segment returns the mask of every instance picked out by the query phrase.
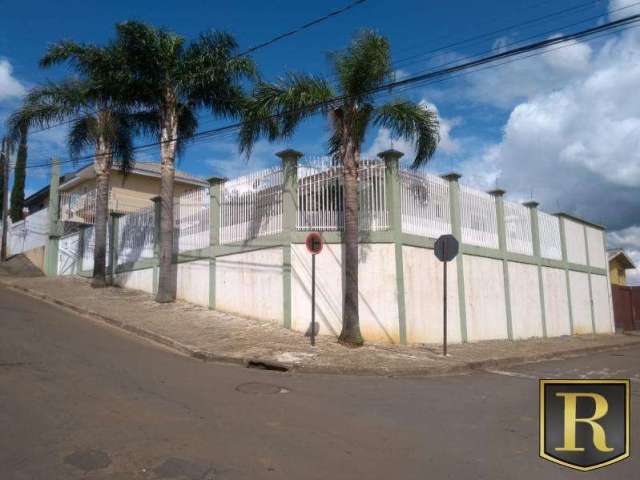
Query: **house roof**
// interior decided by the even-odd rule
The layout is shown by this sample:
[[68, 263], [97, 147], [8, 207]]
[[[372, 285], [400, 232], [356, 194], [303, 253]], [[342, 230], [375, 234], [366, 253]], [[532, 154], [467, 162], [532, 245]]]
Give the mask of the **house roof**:
[[630, 259], [622, 249], [617, 249], [611, 250], [607, 251], [609, 263], [615, 259], [619, 259], [621, 261], [622, 265], [625, 269], [635, 269], [636, 267], [632, 260]]
[[[161, 174], [161, 168], [159, 163], [153, 162], [136, 162], [134, 166], [129, 170], [129, 174], [134, 174], [143, 175], [160, 178]], [[78, 170], [71, 175], [69, 179], [60, 185], [61, 189], [69, 188], [84, 179], [93, 178], [95, 174], [93, 165], [88, 165]], [[175, 182], [201, 186], [209, 186], [208, 182], [201, 178], [176, 169], [175, 174]], [[112, 170], [122, 170], [118, 167], [113, 167]]]

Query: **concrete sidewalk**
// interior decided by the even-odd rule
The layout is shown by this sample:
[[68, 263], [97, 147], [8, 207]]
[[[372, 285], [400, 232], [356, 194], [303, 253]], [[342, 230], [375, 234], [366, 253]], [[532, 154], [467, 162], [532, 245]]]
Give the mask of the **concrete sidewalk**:
[[307, 337], [267, 322], [238, 317], [182, 302], [171, 304], [158, 304], [146, 293], [118, 288], [92, 289], [88, 280], [76, 277], [36, 278], [22, 278], [5, 276], [0, 279], [0, 284], [62, 306], [84, 315], [90, 316], [200, 359], [238, 363], [252, 366], [306, 372], [372, 375], [436, 375], [467, 372], [474, 369], [495, 368], [518, 363], [578, 355], [640, 344], [640, 337], [628, 335], [590, 335], [517, 341], [493, 341], [449, 346], [450, 356], [445, 358], [440, 355], [441, 345], [406, 346], [382, 344], [368, 344], [358, 349], [344, 348], [332, 337], [318, 337], [316, 347], [311, 347]]

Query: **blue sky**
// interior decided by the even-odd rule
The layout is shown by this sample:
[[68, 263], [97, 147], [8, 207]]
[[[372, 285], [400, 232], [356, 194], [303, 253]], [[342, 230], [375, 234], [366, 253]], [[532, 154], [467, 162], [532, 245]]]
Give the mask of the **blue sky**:
[[[640, 107], [635, 91], [640, 81], [640, 34], [633, 30], [574, 45], [538, 56], [404, 92], [404, 96], [427, 103], [438, 110], [442, 125], [442, 143], [430, 168], [437, 171], [457, 170], [463, 173], [464, 181], [481, 188], [504, 187], [515, 201], [535, 197], [547, 211], [564, 210], [606, 225], [611, 230], [610, 243], [628, 248], [640, 264]], [[253, 57], [267, 80], [291, 70], [328, 75], [326, 52], [343, 48], [359, 28], [373, 28], [390, 39], [398, 76], [408, 75], [481, 52], [497, 51], [513, 42], [535, 36], [539, 39], [592, 26], [616, 17], [640, 13], [638, 0], [585, 1], [500, 0], [479, 2], [368, 1], [346, 13], [255, 53]], [[224, 29], [235, 35], [242, 50], [347, 4], [347, 0], [317, 2], [271, 1], [216, 2], [196, 1], [167, 2], [135, 1], [26, 1], [5, 3], [0, 20], [0, 118], [4, 118], [31, 85], [66, 74], [64, 67], [43, 71], [36, 65], [48, 43], [65, 38], [101, 44], [112, 36], [114, 23], [134, 18], [165, 27], [191, 38], [208, 29]], [[274, 151], [291, 146], [310, 156], [323, 154], [326, 125], [321, 117], [307, 122], [294, 138], [277, 145], [260, 142], [249, 162], [239, 156], [232, 137], [187, 147], [178, 168], [203, 176], [218, 175], [233, 176], [275, 163]], [[66, 157], [63, 128], [32, 135], [29, 162], [40, 163], [55, 154]], [[410, 154], [410, 145], [390, 139], [386, 131], [371, 131], [363, 150], [370, 156], [392, 145]], [[46, 169], [31, 169], [26, 185], [31, 192], [48, 182]], [[202, 114], [202, 127], [207, 128], [227, 123]], [[545, 16], [549, 18], [515, 28], [508, 27]], [[456, 43], [486, 33], [486, 37], [470, 43]], [[156, 160], [158, 155], [145, 155], [141, 160]], [[434, 54], [427, 52], [454, 44]]]

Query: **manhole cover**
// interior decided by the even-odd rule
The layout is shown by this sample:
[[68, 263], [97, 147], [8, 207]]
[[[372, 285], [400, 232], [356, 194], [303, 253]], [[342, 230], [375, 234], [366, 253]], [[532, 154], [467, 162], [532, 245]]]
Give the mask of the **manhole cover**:
[[251, 394], [267, 394], [288, 393], [288, 390], [284, 388], [277, 385], [265, 383], [257, 382], [247, 382], [249, 383], [244, 383], [237, 386], [236, 390], [242, 393]]
[[105, 452], [98, 450], [85, 450], [74, 452], [66, 457], [65, 457], [64, 462], [86, 472], [92, 471], [105, 468], [109, 466], [111, 462], [110, 457]]

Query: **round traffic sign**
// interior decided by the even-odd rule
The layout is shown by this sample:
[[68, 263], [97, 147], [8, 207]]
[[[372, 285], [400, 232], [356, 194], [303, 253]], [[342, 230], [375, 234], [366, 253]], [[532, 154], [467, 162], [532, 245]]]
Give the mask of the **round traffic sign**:
[[435, 255], [440, 261], [445, 262], [453, 260], [457, 255], [459, 251], [459, 244], [456, 238], [453, 235], [447, 234], [439, 237], [436, 241], [434, 245], [434, 251]]
[[317, 254], [321, 252], [323, 247], [323, 240], [321, 235], [317, 232], [312, 232], [307, 235], [305, 240], [305, 244], [308, 251], [312, 254]]

